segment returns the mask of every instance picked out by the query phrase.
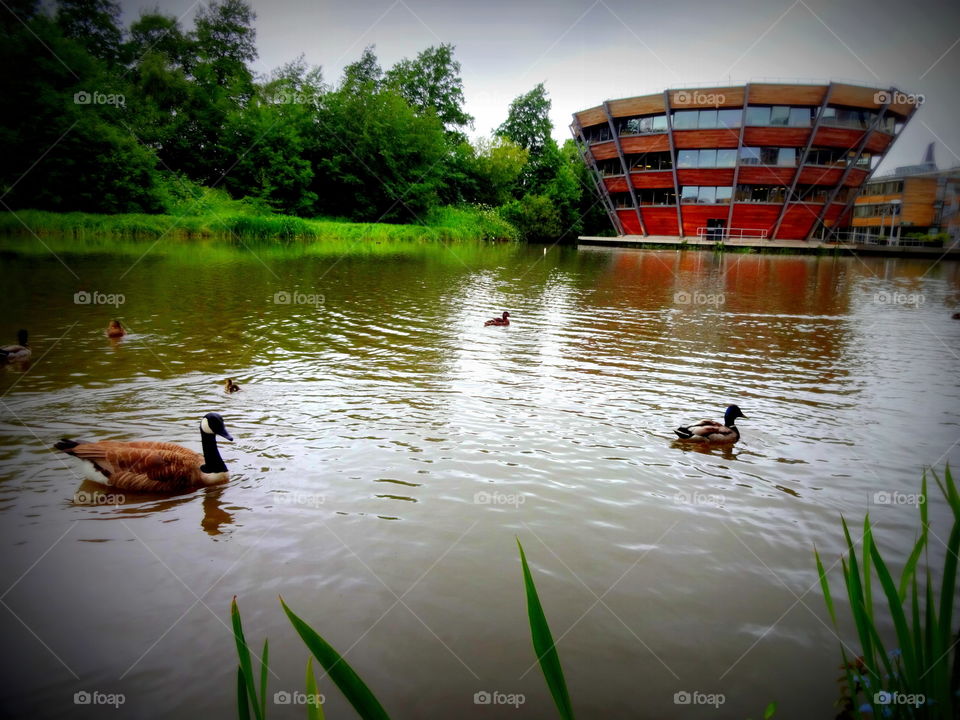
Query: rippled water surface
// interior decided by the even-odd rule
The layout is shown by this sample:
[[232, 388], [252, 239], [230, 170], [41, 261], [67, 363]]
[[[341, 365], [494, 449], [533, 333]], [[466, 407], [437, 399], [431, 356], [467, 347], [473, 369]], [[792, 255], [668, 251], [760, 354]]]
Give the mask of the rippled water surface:
[[[502, 246], [388, 247], [345, 253], [207, 245], [149, 248], [132, 243], [119, 253], [68, 250], [3, 255], [3, 342], [23, 326], [31, 331], [33, 366], [0, 371], [0, 622], [5, 640], [3, 714], [92, 716], [101, 709], [73, 705], [77, 690], [124, 693], [125, 705], [108, 717], [235, 717], [235, 654], [229, 624], [229, 600], [236, 594], [252, 645], [271, 639], [272, 692], [302, 690], [307, 652], [281, 613], [278, 594], [343, 652], [396, 718], [552, 718], [552, 704], [531, 650], [516, 542], [523, 541], [559, 648], [574, 704], [584, 718], [755, 717], [774, 699], [783, 718], [833, 717], [840, 653], [815, 580], [813, 543], [832, 564], [841, 549], [840, 514], [859, 522], [869, 509], [894, 564], [901, 562], [918, 526], [915, 507], [873, 503], [874, 492], [916, 493], [923, 465], [960, 464], [960, 322], [949, 319], [960, 297], [960, 268], [950, 262]], [[131, 497], [111, 506], [49, 447], [60, 437], [169, 440], [199, 449], [198, 419], [210, 409], [222, 413], [237, 442], [220, 444], [233, 479], [225, 486], [172, 497]], [[721, 414], [731, 401], [743, 407], [742, 440], [732, 451], [693, 452], [673, 444], [673, 426]], [[673, 704], [677, 691], [724, 694], [722, 712]], [[524, 707], [475, 705], [479, 691], [523, 694]], [[337, 690], [324, 678], [328, 718], [353, 716]], [[125, 296], [118, 308], [73, 301], [83, 291]], [[102, 330], [115, 314], [133, 331], [119, 342], [106, 339]], [[270, 705], [269, 717], [304, 717], [304, 707]], [[512, 326], [484, 328], [482, 321], [507, 309]], [[243, 388], [227, 396], [219, 383], [229, 375]], [[930, 516], [942, 529], [947, 514], [935, 503]]]

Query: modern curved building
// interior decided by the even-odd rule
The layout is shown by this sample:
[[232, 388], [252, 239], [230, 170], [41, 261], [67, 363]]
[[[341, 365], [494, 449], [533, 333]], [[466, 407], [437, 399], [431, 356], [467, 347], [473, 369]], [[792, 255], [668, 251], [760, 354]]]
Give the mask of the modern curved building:
[[658, 94], [607, 101], [602, 105], [575, 113], [571, 129], [583, 158], [593, 172], [599, 194], [618, 235], [724, 238], [803, 239], [826, 236], [833, 229], [849, 225], [855, 196], [924, 98], [892, 89], [832, 83], [821, 85], [750, 83], [744, 86], [667, 90]]

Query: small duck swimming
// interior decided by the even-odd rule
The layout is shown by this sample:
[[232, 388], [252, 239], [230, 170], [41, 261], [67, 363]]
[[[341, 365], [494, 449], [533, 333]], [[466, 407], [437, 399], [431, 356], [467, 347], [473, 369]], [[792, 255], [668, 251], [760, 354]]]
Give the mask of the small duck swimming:
[[113, 319], [110, 322], [106, 330], [106, 335], [111, 338], [119, 338], [126, 335], [126, 331], [119, 320]]
[[494, 318], [489, 320], [484, 323], [484, 326], [506, 326], [510, 325], [509, 317], [511, 313], [504, 311], [501, 318]]
[[25, 362], [31, 358], [32, 351], [28, 344], [28, 331], [24, 329], [20, 329], [17, 334], [17, 344], [13, 344], [0, 347], [0, 363], [20, 363]]
[[227, 378], [224, 382], [224, 389], [226, 393], [234, 393], [240, 390], [240, 386], [234, 382], [232, 378]]
[[694, 442], [720, 444], [734, 444], [740, 439], [740, 433], [735, 424], [736, 418], [747, 418], [736, 404], [726, 408], [723, 425], [716, 421], [704, 420], [689, 426], [682, 426], [674, 430], [680, 440]]

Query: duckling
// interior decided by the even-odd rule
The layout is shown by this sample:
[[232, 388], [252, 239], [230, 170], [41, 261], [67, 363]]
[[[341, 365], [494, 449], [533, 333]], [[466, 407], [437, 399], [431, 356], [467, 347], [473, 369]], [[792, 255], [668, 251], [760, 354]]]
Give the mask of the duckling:
[[236, 392], [240, 390], [240, 386], [234, 382], [232, 378], [227, 378], [224, 382], [224, 388], [225, 392], [229, 394]]
[[0, 363], [21, 363], [31, 359], [32, 351], [28, 343], [28, 331], [24, 329], [20, 329], [17, 334], [17, 344], [13, 344], [0, 347]]
[[118, 319], [112, 319], [110, 322], [106, 330], [106, 335], [111, 338], [120, 338], [127, 334], [127, 332]]
[[90, 442], [62, 439], [54, 445], [55, 449], [82, 460], [86, 478], [124, 490], [138, 492], [168, 493], [184, 491], [198, 487], [222, 484], [228, 480], [227, 468], [219, 453], [216, 440], [217, 435], [233, 441], [219, 413], [210, 412], [203, 417], [200, 424], [202, 455], [174, 443], [146, 441], [110, 441]]
[[510, 325], [509, 317], [511, 313], [504, 311], [501, 318], [494, 318], [489, 320], [484, 323], [484, 326], [506, 326]]
[[737, 405], [731, 405], [726, 409], [723, 424], [714, 421], [704, 420], [692, 425], [679, 427], [674, 431], [681, 440], [695, 442], [721, 444], [734, 444], [740, 439], [740, 433], [735, 424], [737, 418], [746, 418]]

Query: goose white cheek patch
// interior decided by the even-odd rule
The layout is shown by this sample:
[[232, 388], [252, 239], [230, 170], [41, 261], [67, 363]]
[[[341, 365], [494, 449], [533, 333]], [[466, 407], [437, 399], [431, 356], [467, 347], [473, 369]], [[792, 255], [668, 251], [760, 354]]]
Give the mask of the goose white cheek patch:
[[204, 417], [201, 422], [201, 429], [203, 433], [210, 434], [214, 434], [210, 427], [209, 423], [206, 417]]

